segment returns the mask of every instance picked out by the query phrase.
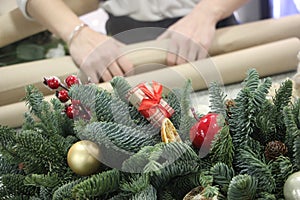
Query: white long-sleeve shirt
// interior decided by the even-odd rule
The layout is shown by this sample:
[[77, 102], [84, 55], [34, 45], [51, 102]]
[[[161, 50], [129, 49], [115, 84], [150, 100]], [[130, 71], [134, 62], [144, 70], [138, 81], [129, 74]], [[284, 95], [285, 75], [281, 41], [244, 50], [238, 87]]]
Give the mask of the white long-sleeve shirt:
[[[109, 0], [101, 3], [101, 7], [108, 12], [116, 16], [122, 16], [126, 15], [136, 20], [143, 21], [158, 21], [167, 18], [179, 17], [184, 16], [190, 12], [200, 0]], [[32, 19], [28, 14], [26, 10], [26, 5], [28, 0], [16, 0], [20, 9], [24, 15], [28, 19]]]

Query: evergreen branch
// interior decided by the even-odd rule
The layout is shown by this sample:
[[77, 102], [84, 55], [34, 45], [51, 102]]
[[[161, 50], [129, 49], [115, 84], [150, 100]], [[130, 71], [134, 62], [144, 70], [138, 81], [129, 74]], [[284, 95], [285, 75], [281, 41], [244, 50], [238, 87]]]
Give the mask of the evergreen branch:
[[183, 89], [183, 91], [181, 95], [180, 105], [181, 109], [181, 117], [179, 129], [179, 132], [181, 135], [182, 140], [184, 141], [189, 139], [189, 132], [192, 126], [196, 123], [196, 119], [190, 116], [191, 107], [191, 103], [190, 96], [192, 89], [192, 85], [190, 79], [185, 85]]
[[7, 193], [7, 196], [13, 195], [14, 196], [18, 196], [22, 195], [27, 196], [33, 196], [38, 192], [38, 188], [34, 186], [28, 186], [24, 184], [25, 176], [24, 176], [20, 174], [6, 174], [1, 177], [1, 181], [4, 186]]
[[71, 199], [72, 197], [72, 188], [76, 185], [82, 180], [80, 179], [73, 181], [63, 185], [58, 188], [54, 191], [52, 199], [54, 200], [58, 200]]
[[44, 99], [43, 94], [36, 88], [32, 85], [30, 85], [25, 88], [26, 94], [24, 99], [26, 103], [26, 104], [29, 108], [30, 112], [32, 113], [39, 118], [41, 118], [43, 110], [42, 111], [41, 105]]
[[68, 94], [72, 100], [79, 100], [82, 105], [86, 107], [92, 109], [90, 110], [95, 110], [96, 104], [95, 106], [96, 102], [97, 96], [99, 96], [101, 92], [100, 93], [100, 88], [93, 84], [84, 85], [78, 84], [74, 84], [76, 85], [72, 85], [72, 86], [69, 90]]
[[274, 194], [271, 194], [266, 192], [262, 192], [258, 194], [256, 198], [258, 200], [278, 200]]
[[220, 188], [223, 193], [226, 194], [227, 194], [228, 189], [230, 182], [235, 175], [235, 173], [232, 167], [227, 166], [225, 163], [219, 163], [221, 162], [217, 163], [210, 169], [210, 173], [213, 177], [213, 182], [217, 184]]
[[205, 187], [201, 193], [203, 197], [205, 197], [207, 199], [213, 199], [214, 197], [218, 197], [219, 193], [219, 188], [215, 186], [207, 185], [209, 186]]
[[280, 156], [277, 159], [269, 164], [271, 168], [273, 176], [274, 176], [276, 183], [276, 189], [275, 193], [277, 197], [277, 199], [282, 198], [283, 198], [283, 193], [282, 193], [285, 181], [286, 181], [289, 175], [293, 173], [294, 169], [293, 170], [293, 165], [288, 157]]
[[286, 129], [285, 140], [284, 142], [288, 149], [288, 155], [291, 157], [293, 157], [293, 153], [292, 150], [294, 145], [294, 141], [297, 136], [300, 136], [300, 132], [297, 125], [295, 121], [295, 118], [293, 114], [291, 109], [289, 107], [285, 107], [283, 110], [283, 114], [284, 118], [283, 118]]
[[133, 173], [137, 173], [144, 172], [145, 169], [149, 162], [150, 161], [157, 161], [160, 156], [162, 152], [162, 150], [160, 146], [156, 145], [154, 146], [146, 146], [142, 148], [135, 154], [131, 156], [126, 160], [123, 162], [122, 166], [122, 170], [128, 172]]
[[60, 183], [60, 177], [59, 179], [58, 174], [50, 174], [48, 173], [47, 175], [41, 174], [33, 174], [26, 176], [24, 180], [24, 184], [30, 186], [28, 185], [39, 187], [43, 186], [44, 187], [54, 188], [55, 187]]
[[148, 187], [136, 194], [131, 197], [130, 200], [156, 200], [157, 198], [157, 194], [156, 190], [153, 186], [149, 185]]
[[142, 174], [140, 175], [132, 176], [128, 181], [121, 183], [120, 188], [120, 189], [126, 193], [129, 193], [133, 195], [137, 194], [141, 192], [147, 188], [150, 184], [150, 180], [148, 174]]
[[255, 199], [255, 196], [257, 188], [257, 182], [255, 178], [249, 175], [245, 174], [246, 175], [238, 175], [232, 178], [229, 185], [228, 192], [227, 196], [228, 200], [251, 200]]
[[270, 192], [274, 191], [275, 189], [275, 180], [272, 174], [271, 168], [265, 162], [261, 160], [258, 154], [254, 153], [249, 147], [244, 149], [240, 149], [238, 153], [238, 157], [240, 158], [238, 165], [239, 166], [241, 170], [240, 174], [248, 174], [254, 177], [258, 180], [258, 187], [259, 187], [261, 191]]
[[82, 136], [83, 137], [90, 140], [103, 145], [109, 148], [112, 148], [124, 152], [124, 151], [129, 152], [136, 152], [145, 146], [152, 146], [158, 142], [155, 135], [148, 135], [136, 129], [120, 124], [108, 122], [109, 123], [103, 122], [95, 122], [88, 125], [85, 132]]
[[157, 195], [158, 197], [158, 199], [163, 200], [176, 200], [173, 196], [171, 191], [170, 191], [166, 189], [159, 191]]
[[227, 111], [226, 102], [225, 104], [226, 97], [225, 93], [221, 90], [221, 88], [219, 84], [215, 82], [211, 83], [208, 89], [209, 93], [209, 97], [210, 105], [211, 112], [217, 113], [221, 115], [225, 118], [227, 118]]
[[294, 158], [293, 162], [297, 170], [300, 170], [300, 135], [296, 137], [294, 141], [293, 152], [294, 152], [293, 156]]
[[256, 108], [261, 108], [265, 101], [267, 101], [266, 97], [269, 92], [269, 90], [272, 84], [272, 82], [270, 78], [267, 78], [262, 81], [262, 82], [257, 88], [257, 89], [253, 91], [253, 98], [252, 100], [254, 105], [258, 107]]
[[257, 88], [259, 84], [259, 75], [256, 69], [252, 68], [252, 69], [247, 70], [246, 77], [242, 83], [242, 87], [244, 88], [248, 88], [251, 91], [255, 91]]
[[118, 171], [114, 169], [111, 170], [102, 172], [102, 173], [94, 175], [83, 181], [74, 186], [72, 190], [72, 194], [73, 198], [78, 199], [89, 199], [94, 197], [98, 197], [115, 191], [118, 190], [120, 183], [120, 175], [119, 171]]
[[127, 97], [128, 93], [131, 89], [131, 88], [130, 84], [126, 81], [124, 77], [120, 77], [116, 76], [118, 77], [114, 77], [110, 82], [114, 90], [114, 94], [118, 96], [122, 101], [128, 103]]
[[179, 130], [181, 118], [181, 98], [182, 90], [178, 89], [172, 89], [172, 91], [168, 93], [167, 98], [166, 96], [166, 101], [175, 111], [173, 115], [172, 115], [170, 119], [177, 130], [178, 128]]
[[282, 83], [281, 82], [280, 88], [276, 92], [274, 97], [273, 98], [274, 105], [275, 105], [278, 111], [284, 110], [283, 109], [283, 108], [289, 105], [291, 100], [293, 85], [292, 81], [291, 80], [287, 80]]
[[214, 139], [212, 143], [211, 155], [211, 159], [213, 163], [222, 162], [229, 166], [230, 168], [232, 165], [234, 152], [234, 148], [229, 130], [229, 126], [226, 125], [220, 130], [218, 134], [216, 134]]
[[158, 171], [153, 171], [152, 175], [151, 173], [150, 181], [152, 185], [156, 188], [161, 188], [165, 186], [170, 180], [176, 177], [194, 173], [198, 172], [201, 168], [195, 161], [177, 161], [179, 162], [169, 163], [168, 163], [162, 168]]

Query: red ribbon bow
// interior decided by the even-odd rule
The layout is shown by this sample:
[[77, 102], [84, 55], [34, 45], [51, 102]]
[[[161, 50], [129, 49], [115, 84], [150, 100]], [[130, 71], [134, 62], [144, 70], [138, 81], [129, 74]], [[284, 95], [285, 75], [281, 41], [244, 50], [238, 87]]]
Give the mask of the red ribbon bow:
[[138, 109], [143, 115], [147, 118], [152, 115], [155, 114], [156, 110], [158, 109], [162, 112], [165, 117], [169, 118], [172, 116], [171, 115], [167, 109], [160, 104], [162, 97], [162, 92], [163, 88], [161, 84], [158, 83], [153, 81], [152, 87], [153, 91], [152, 93], [144, 84], [142, 84], [138, 87], [142, 90], [147, 98], [144, 98], [141, 103]]

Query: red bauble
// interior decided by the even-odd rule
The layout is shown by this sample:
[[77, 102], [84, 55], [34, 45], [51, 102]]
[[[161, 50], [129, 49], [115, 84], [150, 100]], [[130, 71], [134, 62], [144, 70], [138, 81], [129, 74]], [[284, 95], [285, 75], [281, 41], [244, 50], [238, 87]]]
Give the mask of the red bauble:
[[80, 82], [78, 78], [76, 77], [78, 76], [72, 75], [68, 76], [65, 80], [65, 84], [66, 83], [68, 87], [70, 87], [75, 84], [79, 84]]
[[44, 84], [48, 86], [49, 88], [54, 89], [58, 89], [60, 86], [60, 80], [56, 77], [52, 76], [54, 77], [46, 78], [44, 78]]
[[195, 148], [201, 149], [203, 148], [205, 152], [209, 151], [211, 146], [212, 141], [221, 128], [218, 124], [218, 117], [219, 115], [215, 113], [210, 113], [200, 118], [198, 122], [190, 129], [190, 139], [192, 143]]
[[59, 90], [61, 91], [56, 91], [56, 95], [59, 100], [63, 103], [67, 102], [70, 98], [69, 99], [68, 91], [66, 90]]

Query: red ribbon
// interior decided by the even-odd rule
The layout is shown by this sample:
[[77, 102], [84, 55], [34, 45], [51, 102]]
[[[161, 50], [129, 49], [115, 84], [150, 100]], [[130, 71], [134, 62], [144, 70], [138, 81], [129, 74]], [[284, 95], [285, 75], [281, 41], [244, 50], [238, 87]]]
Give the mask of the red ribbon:
[[145, 98], [142, 100], [140, 105], [138, 109], [143, 115], [147, 118], [154, 114], [155, 114], [156, 110], [158, 109], [162, 112], [165, 117], [169, 118], [172, 116], [171, 115], [166, 108], [161, 105], [160, 102], [162, 98], [162, 92], [163, 88], [161, 84], [158, 83], [153, 81], [152, 87], [153, 91], [152, 93], [144, 84], [142, 84], [138, 86], [144, 93], [147, 98]]

